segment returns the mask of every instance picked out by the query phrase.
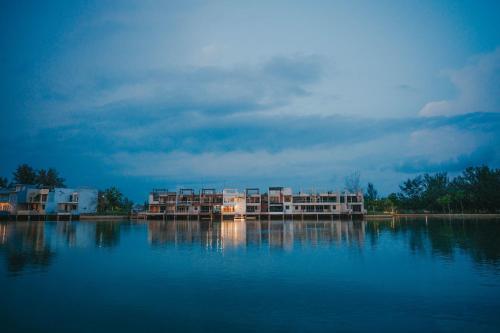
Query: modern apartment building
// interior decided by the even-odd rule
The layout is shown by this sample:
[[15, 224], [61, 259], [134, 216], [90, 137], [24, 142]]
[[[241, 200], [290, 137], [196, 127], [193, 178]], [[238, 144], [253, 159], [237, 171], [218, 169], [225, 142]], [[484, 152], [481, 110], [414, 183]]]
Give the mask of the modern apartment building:
[[247, 188], [243, 193], [236, 189], [224, 189], [221, 193], [213, 189], [202, 189], [198, 194], [192, 189], [181, 189], [177, 193], [166, 190], [153, 190], [149, 196], [149, 207], [148, 214], [152, 216], [157, 215], [164, 216], [210, 216], [259, 218], [263, 216], [275, 217], [280, 216], [307, 216], [362, 215], [366, 213], [364, 208], [363, 193], [334, 192], [330, 191], [326, 192], [294, 193], [290, 187], [269, 187], [267, 192], [263, 193], [257, 188]]

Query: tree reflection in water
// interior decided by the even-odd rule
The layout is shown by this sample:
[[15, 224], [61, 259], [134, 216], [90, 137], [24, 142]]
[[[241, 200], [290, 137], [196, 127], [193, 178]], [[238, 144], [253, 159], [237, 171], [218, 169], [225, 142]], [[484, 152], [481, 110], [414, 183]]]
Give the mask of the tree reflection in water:
[[45, 224], [42, 222], [19, 222], [15, 223], [0, 224], [0, 252], [4, 257], [7, 266], [7, 270], [12, 273], [17, 273], [27, 269], [44, 269], [50, 265], [55, 254], [46, 242], [45, 233]]
[[96, 246], [101, 247], [111, 247], [119, 245], [120, 235], [120, 223], [113, 221], [102, 221], [100, 222], [96, 222], [95, 227], [95, 242]]
[[445, 260], [453, 260], [458, 253], [465, 253], [471, 257], [475, 263], [498, 266], [500, 259], [500, 219], [430, 219], [416, 218], [361, 221], [271, 221], [266, 220], [232, 221], [160, 221], [138, 222], [12, 222], [0, 223], [0, 254], [4, 259], [8, 272], [17, 273], [32, 269], [44, 270], [53, 263], [56, 254], [53, 242], [66, 247], [90, 246], [105, 247], [120, 247], [120, 236], [123, 228], [130, 237], [140, 238], [138, 242], [145, 241], [143, 230], [147, 228], [147, 241], [152, 246], [199, 246], [208, 250], [223, 251], [233, 249], [250, 248], [291, 251], [298, 250], [304, 247], [323, 247], [327, 246], [353, 247], [363, 251], [367, 245], [376, 251], [380, 240], [397, 240], [414, 255], [439, 257]]
[[412, 219], [399, 219], [376, 221], [370, 221], [367, 225], [367, 237], [373, 246], [375, 246], [380, 237], [385, 234], [391, 234], [397, 237], [406, 237], [410, 250], [415, 253], [425, 254], [429, 253], [434, 256], [438, 256], [447, 260], [452, 260], [459, 250], [468, 254], [476, 263], [497, 265], [500, 260], [500, 225], [500, 219], [457, 219], [435, 218], [426, 220], [421, 218], [414, 218]]

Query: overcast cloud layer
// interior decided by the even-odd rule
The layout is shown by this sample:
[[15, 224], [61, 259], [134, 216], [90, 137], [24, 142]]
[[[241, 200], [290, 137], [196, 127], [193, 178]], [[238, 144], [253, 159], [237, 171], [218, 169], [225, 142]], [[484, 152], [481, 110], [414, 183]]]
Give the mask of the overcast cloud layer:
[[364, 183], [371, 181], [384, 193], [395, 191], [402, 180], [418, 173], [447, 171], [453, 174], [470, 165], [484, 164], [500, 167], [500, 34], [498, 2], [439, 2], [340, 3], [330, 2], [257, 2], [247, 3], [203, 1], [162, 2], [150, 1], [102, 2], [102, 1], [1, 4], [1, 107], [2, 111], [0, 176], [9, 176], [18, 163], [28, 163], [38, 167], [57, 167], [70, 185], [107, 186], [116, 184], [137, 201], [142, 201], [150, 187], [213, 186], [230, 187], [289, 185], [298, 189], [343, 187], [344, 177], [357, 169]]

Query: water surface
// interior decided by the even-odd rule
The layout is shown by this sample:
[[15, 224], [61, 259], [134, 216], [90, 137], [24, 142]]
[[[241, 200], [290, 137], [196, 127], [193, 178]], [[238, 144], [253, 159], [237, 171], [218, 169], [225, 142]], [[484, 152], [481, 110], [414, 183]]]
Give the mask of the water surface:
[[485, 219], [473, 220], [408, 219], [376, 221], [283, 221], [197, 222], [193, 221], [105, 222], [14, 222], [0, 223], [0, 332], [137, 332], [208, 331], [212, 332], [255, 331], [296, 332], [324, 331], [361, 332], [367, 331], [410, 332], [498, 332], [500, 324], [500, 220]]

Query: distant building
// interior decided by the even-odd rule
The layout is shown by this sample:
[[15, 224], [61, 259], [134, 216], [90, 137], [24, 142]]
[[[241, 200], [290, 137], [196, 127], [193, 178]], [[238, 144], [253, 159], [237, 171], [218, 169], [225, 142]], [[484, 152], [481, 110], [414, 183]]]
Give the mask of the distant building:
[[34, 185], [27, 185], [19, 184], [12, 188], [0, 190], [0, 210], [4, 212], [8, 211], [8, 214], [16, 215], [43, 214], [67, 214], [78, 215], [83, 214], [96, 213], [97, 209], [97, 197], [98, 193], [97, 189], [85, 188], [56, 188], [52, 189], [46, 188], [41, 188]]
[[223, 199], [222, 214], [238, 216], [244, 216], [246, 212], [246, 204], [245, 193], [240, 192], [236, 189], [223, 189]]
[[181, 189], [178, 193], [165, 190], [154, 190], [149, 194], [148, 207], [147, 213], [151, 215], [192, 215], [203, 216], [210, 215], [258, 217], [262, 216], [321, 215], [362, 215], [366, 213], [362, 193], [335, 192], [331, 191], [318, 193], [308, 193], [300, 192], [294, 194], [290, 187], [269, 187], [267, 193], [260, 193], [259, 188], [247, 188], [243, 193], [236, 189], [223, 189], [222, 193], [212, 189], [203, 189], [198, 193], [191, 189]]

